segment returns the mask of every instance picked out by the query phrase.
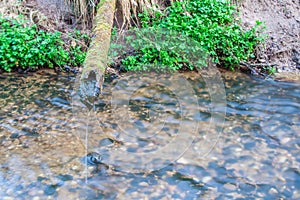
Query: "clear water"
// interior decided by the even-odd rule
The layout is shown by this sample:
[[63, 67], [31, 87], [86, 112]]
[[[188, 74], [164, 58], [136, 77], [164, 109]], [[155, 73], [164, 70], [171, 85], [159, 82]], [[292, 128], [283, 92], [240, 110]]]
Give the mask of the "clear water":
[[[67, 74], [57, 75], [47, 71], [29, 75], [18, 75], [0, 74], [0, 153], [0, 199], [190, 199], [280, 199], [300, 199], [300, 83], [277, 82], [270, 80], [261, 80], [242, 74], [226, 72], [222, 74], [225, 91], [225, 100], [221, 96], [213, 97], [223, 89], [209, 84], [204, 77], [195, 73], [163, 76], [164, 75], [141, 76], [128, 74], [123, 77], [105, 82], [103, 93], [98, 100], [94, 102], [92, 107], [88, 107], [77, 95], [76, 76]], [[86, 164], [85, 154], [96, 151], [101, 157], [98, 165]]]

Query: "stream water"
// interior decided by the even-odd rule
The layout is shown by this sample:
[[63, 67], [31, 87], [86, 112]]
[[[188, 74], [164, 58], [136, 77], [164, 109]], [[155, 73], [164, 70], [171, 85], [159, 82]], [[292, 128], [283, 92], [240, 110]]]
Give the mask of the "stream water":
[[0, 74], [0, 153], [0, 199], [172, 199], [300, 199], [300, 84], [257, 79], [244, 74], [227, 72], [221, 74], [224, 88], [212, 85], [201, 75], [194, 73], [163, 76], [159, 75], [144, 77], [128, 74], [105, 82], [102, 94], [91, 106], [86, 102], [81, 101], [76, 92], [76, 76], [69, 74], [55, 74], [49, 71], [41, 71], [32, 75]]

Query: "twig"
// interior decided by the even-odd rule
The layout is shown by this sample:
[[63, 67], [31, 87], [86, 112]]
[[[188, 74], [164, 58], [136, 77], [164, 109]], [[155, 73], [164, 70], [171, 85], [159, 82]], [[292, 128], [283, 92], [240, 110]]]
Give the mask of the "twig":
[[246, 66], [249, 70], [250, 68], [251, 73], [255, 75], [259, 75], [264, 77], [267, 78], [269, 77], [269, 75], [265, 73], [258, 71], [260, 70], [255, 69], [255, 67], [266, 67], [277, 66], [277, 64], [273, 64], [257, 63], [252, 64], [245, 62], [240, 62], [240, 65]]
[[[74, 40], [80, 44], [85, 48], [88, 48], [88, 46], [83, 42], [71, 36], [66, 33], [62, 32], [60, 32], [61, 34], [65, 36]], [[53, 28], [52, 27], [48, 28], [40, 24], [37, 25], [41, 27], [44, 29], [49, 31], [50, 30], [54, 32], [55, 31], [57, 30]]]
[[253, 63], [241, 62], [240, 64], [244, 66], [257, 67], [263, 67], [267, 66], [268, 67], [273, 66], [277, 66], [277, 64], [273, 64], [261, 63]]

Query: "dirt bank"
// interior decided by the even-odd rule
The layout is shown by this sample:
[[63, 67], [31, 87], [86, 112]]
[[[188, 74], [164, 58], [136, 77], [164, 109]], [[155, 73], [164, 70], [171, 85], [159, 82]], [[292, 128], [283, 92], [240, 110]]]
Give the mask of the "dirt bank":
[[266, 42], [265, 47], [260, 47], [257, 53], [258, 57], [257, 63], [275, 65], [277, 71], [275, 75], [277, 79], [288, 80], [296, 80], [300, 81], [300, 4], [300, 0], [241, 0], [238, 4], [241, 18], [244, 23], [244, 27], [248, 27], [254, 25], [257, 20], [264, 22], [266, 26], [264, 33], [268, 35]]

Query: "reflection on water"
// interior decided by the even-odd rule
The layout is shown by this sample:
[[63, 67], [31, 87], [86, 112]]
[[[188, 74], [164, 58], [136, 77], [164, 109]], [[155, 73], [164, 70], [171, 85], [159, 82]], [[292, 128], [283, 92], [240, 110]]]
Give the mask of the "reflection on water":
[[[90, 112], [80, 101], [72, 100], [75, 77], [70, 75], [54, 75], [47, 71], [41, 74], [27, 75], [0, 75], [0, 153], [0, 199], [94, 199], [230, 199], [235, 198], [300, 199], [300, 89], [299, 84], [260, 80], [257, 80], [242, 74], [233, 74], [228, 72], [223, 75], [226, 92], [226, 119], [224, 124], [216, 118], [212, 120], [214, 112], [224, 112], [211, 102], [211, 94], [201, 76], [194, 73], [182, 75], [183, 79], [170, 76], [163, 80], [171, 82], [153, 82], [150, 76], [148, 86], [147, 79], [143, 79], [143, 83], [138, 82], [139, 77], [128, 75], [126, 79], [117, 79], [105, 83], [103, 94]], [[86, 157], [85, 138], [88, 137], [88, 150], [100, 153], [101, 157]], [[138, 171], [130, 170], [143, 164], [147, 166]], [[152, 172], [148, 170], [158, 165], [163, 165]], [[181, 88], [188, 85], [193, 89], [188, 91]], [[89, 158], [89, 166], [84, 165], [85, 158]], [[217, 143], [206, 156], [217, 138]]]

